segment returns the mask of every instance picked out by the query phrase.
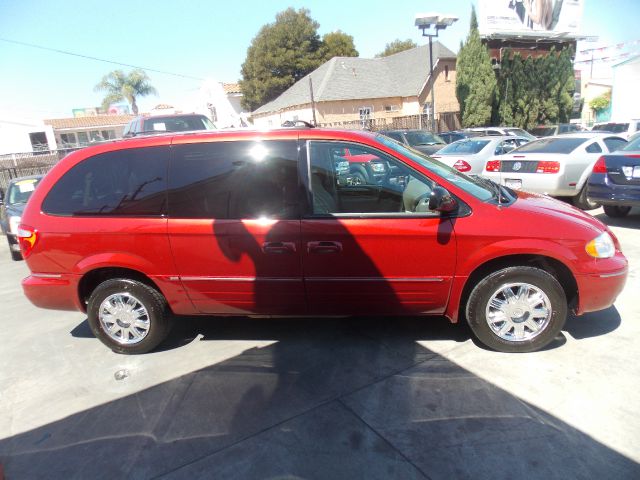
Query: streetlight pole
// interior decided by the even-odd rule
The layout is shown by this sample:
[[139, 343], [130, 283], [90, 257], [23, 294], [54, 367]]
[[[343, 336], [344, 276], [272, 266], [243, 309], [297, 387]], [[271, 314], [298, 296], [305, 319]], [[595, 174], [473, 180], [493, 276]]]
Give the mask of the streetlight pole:
[[[431, 131], [436, 134], [435, 113], [435, 80], [433, 74], [433, 58], [432, 37], [438, 37], [440, 30], [443, 30], [457, 21], [459, 18], [451, 15], [445, 15], [434, 13], [418, 14], [415, 19], [415, 24], [422, 32], [422, 37], [428, 37], [429, 41], [429, 79], [431, 83], [431, 107], [430, 111], [431, 115]], [[433, 32], [430, 31], [433, 26]]]

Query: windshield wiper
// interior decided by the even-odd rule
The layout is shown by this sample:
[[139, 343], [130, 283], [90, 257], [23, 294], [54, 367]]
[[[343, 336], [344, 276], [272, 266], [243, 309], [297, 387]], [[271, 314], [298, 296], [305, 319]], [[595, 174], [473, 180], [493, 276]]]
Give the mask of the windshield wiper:
[[497, 200], [499, 204], [506, 203], [510, 202], [510, 195], [504, 193], [508, 193], [502, 186], [495, 182], [491, 180], [481, 176], [477, 175], [471, 175], [474, 179], [484, 186], [490, 189]]

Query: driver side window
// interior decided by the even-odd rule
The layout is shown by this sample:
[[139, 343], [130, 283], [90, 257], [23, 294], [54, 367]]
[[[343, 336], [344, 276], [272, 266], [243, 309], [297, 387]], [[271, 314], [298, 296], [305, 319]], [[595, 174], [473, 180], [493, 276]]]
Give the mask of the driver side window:
[[430, 195], [435, 183], [410, 169], [401, 162], [377, 150], [360, 145], [338, 142], [309, 141], [309, 150], [313, 215], [371, 215], [380, 214], [413, 215], [438, 214], [428, 209]]

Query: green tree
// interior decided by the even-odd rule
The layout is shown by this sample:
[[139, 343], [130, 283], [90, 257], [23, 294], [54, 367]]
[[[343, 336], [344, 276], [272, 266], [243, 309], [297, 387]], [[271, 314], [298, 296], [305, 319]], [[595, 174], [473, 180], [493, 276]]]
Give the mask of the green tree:
[[573, 94], [575, 83], [570, 49], [566, 48], [559, 53], [552, 49], [549, 54], [535, 58], [529, 56], [524, 60], [519, 53], [513, 54], [508, 50], [503, 51], [501, 66], [498, 75], [498, 85], [497, 89], [494, 121], [498, 124], [516, 126], [527, 130], [539, 124], [568, 122], [573, 106]]
[[242, 104], [244, 108], [252, 110], [277, 97], [296, 82], [334, 56], [357, 56], [352, 37], [342, 32], [335, 32], [325, 35], [322, 42], [317, 32], [320, 25], [309, 16], [309, 10], [289, 8], [277, 14], [275, 22], [263, 26], [253, 39], [247, 51], [247, 55], [241, 69], [242, 78], [239, 83], [243, 95]]
[[482, 43], [478, 32], [475, 8], [472, 7], [470, 32], [457, 57], [456, 72], [456, 94], [460, 107], [462, 125], [466, 127], [487, 125], [491, 122], [494, 99], [496, 88], [496, 79], [487, 49]]
[[132, 70], [128, 75], [121, 70], [115, 70], [104, 76], [102, 79], [93, 89], [97, 92], [105, 90], [106, 94], [102, 102], [102, 107], [106, 110], [113, 103], [125, 100], [130, 104], [134, 115], [138, 114], [137, 98], [153, 94], [157, 96], [157, 90], [150, 84], [150, 80], [146, 72], [140, 69]]
[[385, 57], [407, 50], [417, 47], [417, 44], [413, 41], [409, 39], [405, 40], [396, 39], [396, 40], [386, 44], [384, 51], [381, 52], [375, 55], [377, 57]]
[[339, 30], [338, 31], [325, 34], [322, 39], [322, 43], [318, 52], [320, 57], [321, 62], [327, 61], [334, 57], [357, 57], [359, 54], [354, 45], [353, 37]]

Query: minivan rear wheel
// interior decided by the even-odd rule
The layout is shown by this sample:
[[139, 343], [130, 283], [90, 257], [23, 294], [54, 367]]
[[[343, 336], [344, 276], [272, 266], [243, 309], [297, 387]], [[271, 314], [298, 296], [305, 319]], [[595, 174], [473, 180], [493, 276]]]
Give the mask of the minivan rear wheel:
[[136, 354], [147, 353], [159, 345], [169, 333], [171, 324], [171, 317], [165, 298], [155, 289], [138, 281], [121, 278], [106, 280], [98, 285], [89, 298], [87, 311], [89, 324], [94, 335], [116, 353], [127, 354]]
[[549, 273], [538, 268], [518, 266], [501, 269], [489, 275], [479, 282], [470, 294], [466, 309], [467, 320], [476, 337], [485, 345], [497, 351], [512, 353], [536, 351], [548, 345], [558, 334], [566, 321], [567, 311], [567, 302], [565, 294], [559, 282]]

